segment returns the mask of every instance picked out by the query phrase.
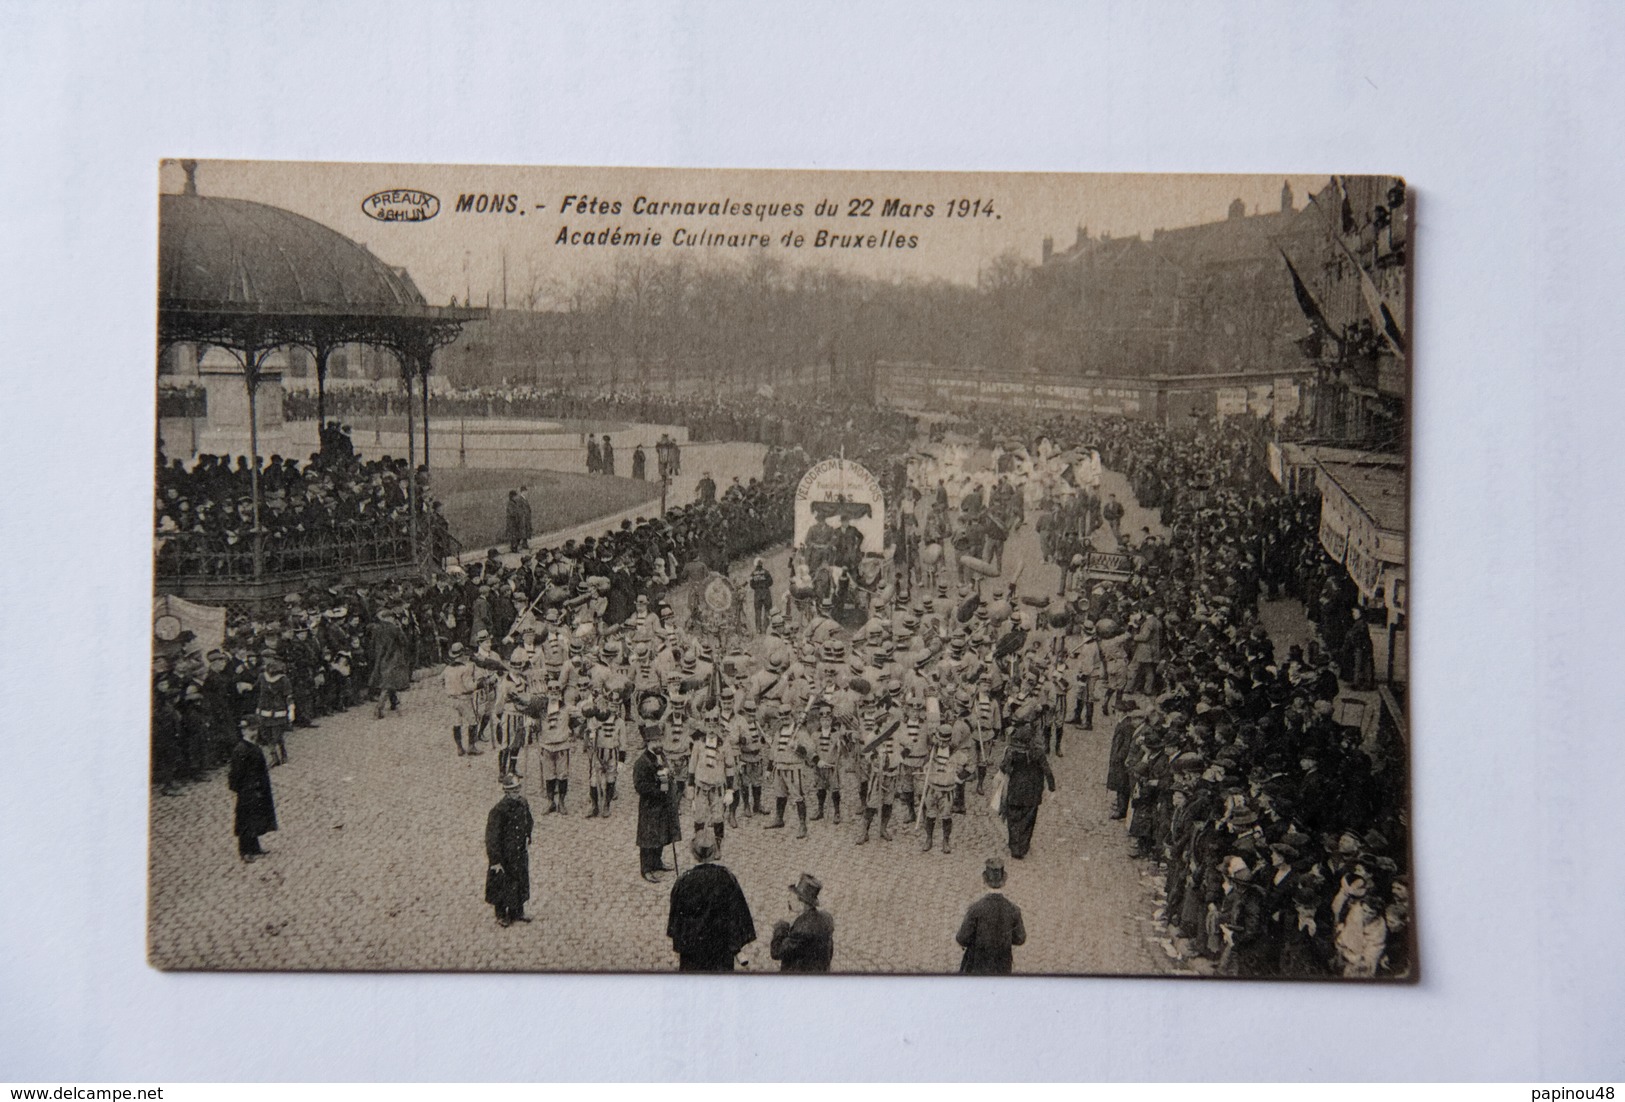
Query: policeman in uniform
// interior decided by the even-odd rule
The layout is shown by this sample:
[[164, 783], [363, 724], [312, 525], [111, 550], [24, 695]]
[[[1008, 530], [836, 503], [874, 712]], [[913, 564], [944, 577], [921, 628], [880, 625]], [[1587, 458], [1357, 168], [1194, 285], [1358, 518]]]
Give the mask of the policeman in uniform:
[[531, 922], [524, 914], [524, 904], [530, 898], [529, 849], [534, 823], [528, 804], [520, 791], [520, 781], [516, 775], [504, 773], [501, 777], [503, 796], [489, 813], [486, 830], [486, 847], [488, 863], [485, 891], [485, 900], [494, 906], [498, 924], [508, 928], [515, 922]]

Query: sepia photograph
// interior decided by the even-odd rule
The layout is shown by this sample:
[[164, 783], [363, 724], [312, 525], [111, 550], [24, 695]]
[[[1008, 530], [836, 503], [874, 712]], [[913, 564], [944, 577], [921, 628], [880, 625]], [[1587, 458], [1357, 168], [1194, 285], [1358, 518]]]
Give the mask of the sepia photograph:
[[171, 159], [159, 164], [147, 958], [158, 970], [1024, 974], [1394, 982], [1416, 980], [1408, 718], [1412, 196], [1403, 177], [1341, 174], [1148, 175], [480, 166]]

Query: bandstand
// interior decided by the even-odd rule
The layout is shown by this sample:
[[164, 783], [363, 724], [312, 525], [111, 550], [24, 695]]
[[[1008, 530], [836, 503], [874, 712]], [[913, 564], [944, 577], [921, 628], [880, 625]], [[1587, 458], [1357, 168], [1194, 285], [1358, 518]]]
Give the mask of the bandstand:
[[357, 242], [313, 220], [284, 209], [252, 201], [198, 194], [195, 162], [187, 161], [185, 191], [161, 196], [159, 238], [158, 354], [177, 343], [219, 347], [229, 353], [240, 369], [245, 396], [253, 513], [251, 569], [190, 571], [183, 556], [178, 570], [160, 565], [156, 580], [159, 591], [209, 600], [255, 601], [272, 597], [332, 571], [325, 566], [291, 572], [267, 569], [261, 515], [259, 390], [271, 377], [266, 361], [278, 349], [303, 346], [313, 355], [318, 391], [318, 421], [325, 421], [325, 385], [330, 354], [347, 344], [383, 347], [396, 356], [407, 400], [408, 530], [404, 551], [367, 564], [369, 574], [415, 568], [424, 561], [418, 530], [417, 454], [414, 395], [421, 395], [423, 466], [429, 462], [429, 379], [436, 350], [454, 340], [464, 324], [486, 314], [481, 308], [430, 306], [404, 269], [393, 268]]

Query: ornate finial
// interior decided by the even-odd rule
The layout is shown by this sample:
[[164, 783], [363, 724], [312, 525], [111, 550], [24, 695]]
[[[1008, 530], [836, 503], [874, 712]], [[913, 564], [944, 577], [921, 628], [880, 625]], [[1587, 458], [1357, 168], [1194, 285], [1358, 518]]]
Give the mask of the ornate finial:
[[198, 193], [196, 182], [196, 173], [198, 162], [192, 159], [187, 159], [180, 162], [186, 178], [183, 193], [195, 197]]

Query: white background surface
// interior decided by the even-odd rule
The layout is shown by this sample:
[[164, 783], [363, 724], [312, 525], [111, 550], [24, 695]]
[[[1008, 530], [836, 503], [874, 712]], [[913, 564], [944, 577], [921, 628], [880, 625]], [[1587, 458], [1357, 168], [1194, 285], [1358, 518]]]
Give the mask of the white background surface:
[[[4, 712], [0, 780], [0, 1079], [960, 1078], [1625, 1079], [1625, 864], [1621, 857], [1622, 604], [1619, 579], [1622, 240], [1621, 77], [1625, 22], [1618, 3], [849, 4], [663, 6], [379, 3], [103, 5], [14, 0], [0, 8], [0, 435]], [[147, 969], [143, 949], [156, 164], [160, 156], [789, 167], [1403, 173], [1418, 193], [1413, 667], [1420, 986], [1388, 988], [1178, 981], [879, 979], [793, 981], [479, 976], [165, 975]]]

